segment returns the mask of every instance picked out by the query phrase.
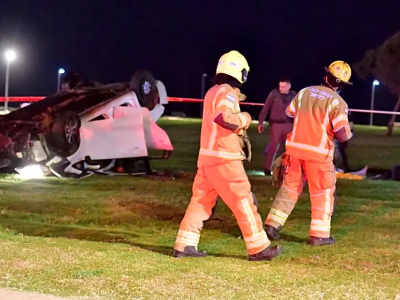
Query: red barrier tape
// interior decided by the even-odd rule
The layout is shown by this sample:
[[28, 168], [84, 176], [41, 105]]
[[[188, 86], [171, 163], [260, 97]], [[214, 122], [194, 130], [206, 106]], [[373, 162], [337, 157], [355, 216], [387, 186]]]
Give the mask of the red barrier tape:
[[[33, 96], [29, 97], [9, 97], [8, 100], [10, 102], [37, 102], [45, 98], [46, 97], [38, 97]], [[400, 115], [400, 112], [386, 111], [372, 110], [354, 109], [350, 109], [348, 110], [353, 112], [368, 113], [383, 114], [394, 115]], [[168, 97], [168, 101], [171, 102], [175, 102], [196, 103], [200, 103], [204, 101], [202, 99], [188, 98]], [[259, 106], [264, 106], [264, 103], [241, 102], [240, 104], [242, 105]], [[0, 97], [0, 102], [4, 102], [5, 101], [5, 97]]]
[[[33, 96], [29, 97], [8, 97], [8, 101], [11, 102], [37, 102], [45, 98], [46, 97], [38, 97]], [[168, 101], [171, 102], [182, 102], [193, 103], [193, 102], [200, 103], [204, 101], [202, 99], [186, 98], [168, 97]], [[247, 105], [258, 106], [262, 106], [265, 104], [263, 103], [251, 103], [243, 102], [240, 104]], [[6, 98], [4, 97], [0, 97], [0, 102], [5, 102]]]
[[[186, 98], [182, 98], [168, 97], [168, 101], [171, 102], [198, 102], [203, 102], [203, 100], [201, 99]], [[260, 106], [264, 106], [264, 103], [258, 103], [244, 102], [240, 102], [240, 105]]]

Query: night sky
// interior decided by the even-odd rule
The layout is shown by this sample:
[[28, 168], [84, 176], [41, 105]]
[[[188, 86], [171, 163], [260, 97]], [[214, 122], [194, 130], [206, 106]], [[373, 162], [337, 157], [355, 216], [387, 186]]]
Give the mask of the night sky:
[[[210, 0], [197, 1], [131, 0], [2, 0], [0, 6], [0, 49], [15, 48], [19, 59], [12, 65], [10, 81], [10, 96], [51, 94], [56, 90], [58, 68], [83, 71], [88, 77], [104, 82], [117, 81], [128, 81], [135, 70], [143, 68], [149, 70], [166, 85], [168, 94], [177, 97], [201, 97], [201, 73], [214, 74], [218, 58], [229, 50], [238, 50], [248, 59], [250, 70], [248, 81], [242, 89], [250, 102], [263, 102], [281, 76], [290, 76], [296, 91], [308, 85], [320, 84], [324, 66], [335, 60], [345, 60], [351, 64], [361, 59], [367, 49], [377, 46], [400, 29], [400, 0], [371, 1], [367, 0], [261, 0], [236, 1]], [[362, 81], [353, 73], [354, 86], [347, 89], [342, 95], [351, 108], [369, 108], [371, 83]], [[379, 85], [376, 96], [376, 109], [392, 109], [396, 99]], [[0, 62], [0, 91], [4, 91], [5, 59]], [[212, 84], [207, 80], [207, 89]]]

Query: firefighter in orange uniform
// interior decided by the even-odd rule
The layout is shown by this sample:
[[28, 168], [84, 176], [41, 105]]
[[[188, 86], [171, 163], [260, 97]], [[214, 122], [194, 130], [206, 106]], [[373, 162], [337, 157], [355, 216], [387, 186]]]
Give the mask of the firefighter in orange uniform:
[[209, 219], [216, 204], [218, 194], [233, 212], [240, 228], [247, 247], [248, 259], [252, 261], [270, 260], [280, 254], [282, 250], [280, 246], [272, 246], [263, 227], [262, 221], [258, 211], [256, 198], [251, 191], [251, 187], [244, 169], [243, 162], [246, 158], [245, 144], [246, 129], [251, 125], [251, 117], [248, 113], [240, 111], [239, 101], [244, 100], [245, 96], [241, 94], [239, 88], [247, 79], [249, 67], [246, 59], [238, 51], [230, 51], [221, 57], [217, 66], [216, 75], [213, 80], [215, 84], [207, 93], [204, 100], [200, 148], [197, 165], [198, 169], [192, 189], [193, 195], [179, 229], [174, 247], [174, 257], [202, 257], [208, 254], [197, 249], [204, 222]]
[[348, 120], [348, 107], [346, 103], [339, 95], [337, 90], [346, 85], [350, 85], [351, 69], [345, 61], [335, 61], [326, 69], [323, 85], [305, 88], [298, 93], [286, 110], [288, 116], [294, 119], [293, 131], [288, 134], [284, 162], [283, 182], [266, 219], [266, 230], [269, 238], [273, 240], [279, 239], [279, 233], [295, 205], [303, 189], [304, 183], [308, 181], [311, 203], [312, 216], [309, 234], [310, 238], [309, 245], [327, 245], [334, 244], [335, 240], [330, 234], [331, 220], [336, 194], [336, 176], [333, 158], [335, 145], [334, 138], [342, 143], [348, 141], [352, 136]]

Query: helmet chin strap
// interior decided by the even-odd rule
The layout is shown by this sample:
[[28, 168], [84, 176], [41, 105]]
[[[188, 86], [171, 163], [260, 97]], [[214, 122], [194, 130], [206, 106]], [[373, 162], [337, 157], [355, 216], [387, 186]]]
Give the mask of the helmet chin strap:
[[[335, 91], [335, 92], [339, 94], [343, 91], [343, 87], [340, 86], [335, 89], [328, 81], [325, 75], [324, 80], [324, 84], [322, 85], [324, 85]], [[336, 79], [336, 82], [339, 83], [340, 83], [340, 79]]]
[[326, 86], [331, 89], [334, 90], [333, 86], [330, 84], [326, 78], [326, 75], [324, 78], [324, 81], [322, 85]]

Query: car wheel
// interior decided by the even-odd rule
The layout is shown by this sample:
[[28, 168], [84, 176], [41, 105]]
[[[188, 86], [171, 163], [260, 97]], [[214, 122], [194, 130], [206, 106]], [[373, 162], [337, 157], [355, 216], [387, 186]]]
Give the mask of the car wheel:
[[80, 131], [81, 123], [79, 115], [77, 113], [69, 111], [65, 111], [55, 115], [52, 122], [51, 126], [50, 131], [46, 136], [46, 143], [49, 150], [59, 156], [63, 157], [67, 157], [75, 153], [79, 147], [80, 143]]
[[158, 90], [156, 85], [156, 81], [151, 73], [147, 71], [138, 71], [134, 73], [129, 84], [130, 88], [135, 92], [140, 103], [142, 107], [145, 107], [151, 110], [158, 104], [159, 100]]

